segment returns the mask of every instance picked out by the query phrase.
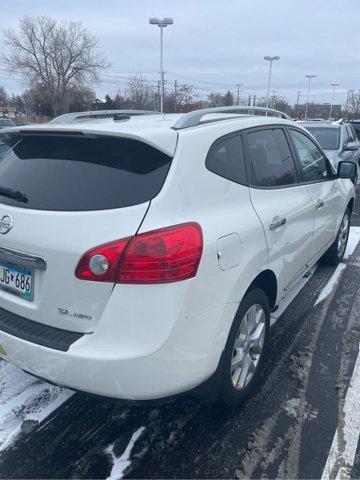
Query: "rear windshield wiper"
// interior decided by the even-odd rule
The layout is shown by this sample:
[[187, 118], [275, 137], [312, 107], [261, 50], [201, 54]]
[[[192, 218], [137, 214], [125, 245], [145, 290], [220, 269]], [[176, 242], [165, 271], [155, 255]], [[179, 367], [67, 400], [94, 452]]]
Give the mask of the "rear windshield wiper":
[[20, 202], [27, 203], [28, 199], [25, 194], [24, 195], [21, 191], [5, 187], [0, 186], [0, 195], [3, 196], [13, 199]]

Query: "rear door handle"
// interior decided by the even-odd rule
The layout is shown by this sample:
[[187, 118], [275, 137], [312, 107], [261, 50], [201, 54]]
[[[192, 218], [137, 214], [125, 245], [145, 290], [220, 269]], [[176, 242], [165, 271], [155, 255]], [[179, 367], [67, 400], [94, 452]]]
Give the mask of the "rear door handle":
[[269, 230], [274, 230], [282, 226], [286, 223], [286, 218], [281, 218], [281, 219], [277, 221], [270, 224], [269, 226]]
[[322, 200], [318, 200], [315, 206], [316, 206], [316, 209], [320, 209], [324, 206], [324, 202]]

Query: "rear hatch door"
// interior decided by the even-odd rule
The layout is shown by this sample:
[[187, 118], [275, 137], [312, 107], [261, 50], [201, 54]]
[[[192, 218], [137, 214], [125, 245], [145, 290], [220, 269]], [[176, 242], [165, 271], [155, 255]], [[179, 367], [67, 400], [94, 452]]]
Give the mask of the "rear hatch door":
[[26, 318], [52, 326], [79, 332], [92, 332], [104, 309], [113, 289], [112, 283], [86, 281], [77, 279], [74, 272], [81, 257], [87, 250], [105, 243], [134, 235], [139, 228], [148, 208], [150, 200], [161, 190], [171, 163], [171, 157], [151, 146], [134, 139], [76, 133], [52, 134], [33, 132], [29, 134], [14, 132], [0, 135], [0, 307]]

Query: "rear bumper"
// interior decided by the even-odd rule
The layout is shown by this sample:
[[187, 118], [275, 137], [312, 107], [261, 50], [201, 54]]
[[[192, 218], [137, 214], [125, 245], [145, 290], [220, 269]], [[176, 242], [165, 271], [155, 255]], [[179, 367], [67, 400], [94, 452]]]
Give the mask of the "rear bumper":
[[[0, 345], [5, 349], [7, 354], [4, 358], [9, 362], [34, 375], [60, 385], [98, 395], [136, 401], [161, 399], [191, 390], [203, 382], [215, 372], [225, 344], [229, 328], [237, 308], [237, 304], [228, 304], [196, 316], [188, 316], [179, 310], [175, 319], [164, 315], [164, 304], [161, 305], [162, 317], [156, 317], [157, 312], [150, 312], [151, 318], [142, 316], [136, 320], [138, 324], [142, 323], [145, 334], [137, 329], [136, 322], [132, 316], [125, 321], [118, 323], [115, 313], [117, 305], [110, 302], [102, 318], [94, 333], [84, 335], [69, 347], [69, 351], [60, 351], [30, 342], [0, 331]], [[144, 322], [152, 324], [153, 335], [144, 326]]]

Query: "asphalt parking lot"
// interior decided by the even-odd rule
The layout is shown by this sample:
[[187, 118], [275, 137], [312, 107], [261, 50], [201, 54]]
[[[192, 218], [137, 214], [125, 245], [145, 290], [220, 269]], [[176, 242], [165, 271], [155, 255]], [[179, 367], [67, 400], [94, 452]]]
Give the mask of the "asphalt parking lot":
[[272, 346], [268, 364], [263, 374], [262, 386], [237, 412], [231, 412], [220, 405], [210, 405], [185, 397], [158, 407], [124, 407], [112, 402], [103, 401], [42, 382], [0, 361], [0, 474], [1, 478], [136, 478], [318, 478], [335, 478], [339, 472], [344, 477], [360, 477], [360, 450], [357, 445], [360, 429], [358, 414], [360, 403], [360, 367], [357, 360], [360, 335], [360, 214], [360, 204], [358, 200], [353, 218], [351, 234], [345, 262], [336, 268], [319, 266], [305, 280], [297, 296], [272, 327]]

